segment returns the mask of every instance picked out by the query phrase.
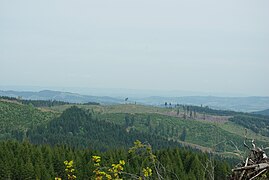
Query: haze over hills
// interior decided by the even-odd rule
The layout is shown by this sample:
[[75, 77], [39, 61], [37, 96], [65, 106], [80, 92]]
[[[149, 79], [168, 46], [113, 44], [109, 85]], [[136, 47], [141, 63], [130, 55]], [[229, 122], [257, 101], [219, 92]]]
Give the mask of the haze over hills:
[[110, 0], [92, 1], [86, 0], [74, 1], [70, 0], [42, 1], [0, 0], [0, 180], [52, 180], [75, 180], [98, 180], [103, 179], [116, 180], [226, 180], [269, 179], [269, 109], [269, 70], [269, 0], [254, 1], [250, 0], [228, 0], [224, 1], [206, 0], [178, 1], [146, 0]]
[[0, 96], [18, 97], [22, 97], [23, 99], [42, 100], [55, 100], [68, 102], [73, 103], [80, 103], [95, 102], [103, 104], [119, 104], [126, 103], [124, 98], [128, 97], [128, 103], [137, 103], [147, 105], [160, 106], [164, 106], [165, 102], [173, 104], [171, 105], [181, 104], [203, 106], [208, 106], [212, 108], [219, 109], [239, 111], [246, 112], [250, 112], [261, 111], [269, 108], [269, 97], [260, 97], [256, 96], [248, 97], [228, 97], [206, 96], [192, 96], [170, 97], [157, 96], [139, 97], [134, 97], [126, 95], [125, 97], [97, 96], [87, 95], [83, 95], [76, 93], [65, 92], [57, 91], [45, 90], [37, 92], [29, 91], [12, 91], [10, 90], [6, 91], [0, 90]]
[[205, 96], [186, 96], [184, 97], [151, 97], [140, 99], [139, 98], [138, 102], [146, 104], [154, 105], [159, 104], [163, 102], [170, 102], [173, 104], [183, 104], [194, 105], [201, 106], [199, 105], [208, 106], [215, 109], [234, 110], [234, 111], [251, 112], [256, 111], [263, 110], [269, 107], [269, 97], [227, 97]]
[[260, 96], [262, 95], [249, 94], [239, 93], [217, 92], [209, 92], [189, 90], [175, 90], [141, 89], [119, 88], [98, 88], [76, 87], [69, 87], [39, 86], [6, 86], [0, 85], [0, 90], [7, 91], [11, 90], [18, 91], [34, 91], [34, 92], [46, 90], [46, 89], [54, 91], [69, 92], [80, 94], [95, 96], [102, 96], [119, 97], [123, 98], [127, 96], [133, 98], [141, 98], [154, 96], [167, 97], [171, 97], [192, 96], [206, 96], [229, 97], [239, 97], [256, 96]]
[[19, 97], [19, 96], [25, 99], [38, 100], [55, 100], [68, 102], [73, 103], [79, 103], [96, 102], [106, 104], [116, 104], [121, 102], [121, 100], [116, 98], [105, 96], [96, 96], [82, 95], [74, 93], [65, 92], [55, 91], [45, 90], [37, 92], [27, 91], [1, 91], [0, 89], [0, 96]]

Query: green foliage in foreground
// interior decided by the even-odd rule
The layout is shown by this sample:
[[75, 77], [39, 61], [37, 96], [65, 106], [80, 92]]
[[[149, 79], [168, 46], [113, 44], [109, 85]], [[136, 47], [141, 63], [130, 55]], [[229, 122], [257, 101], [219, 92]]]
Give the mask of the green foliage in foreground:
[[[31, 145], [30, 143], [26, 142], [21, 143], [13, 141], [0, 142], [0, 179], [6, 180], [11, 179], [43, 179], [45, 180], [60, 177], [66, 180], [65, 166], [64, 161], [74, 161], [75, 176], [79, 179], [91, 179], [94, 174], [93, 172], [96, 168], [91, 160], [92, 156], [97, 155], [102, 157], [102, 165], [107, 167], [114, 163], [120, 162], [118, 161], [124, 158], [126, 163], [124, 167], [126, 171], [135, 174], [139, 174], [143, 173], [141, 167], [146, 167], [148, 162], [146, 161], [144, 157], [137, 154], [131, 154], [124, 150], [120, 149], [103, 152], [94, 151], [89, 149], [79, 150], [64, 146], [57, 146], [53, 147], [46, 145]], [[160, 172], [165, 179], [200, 179], [198, 180], [208, 179], [209, 173], [207, 171], [214, 172], [215, 179], [225, 179], [230, 170], [229, 165], [224, 161], [213, 160], [209, 161], [208, 155], [197, 152], [192, 152], [188, 150], [176, 148], [170, 148], [161, 150], [155, 151], [156, 158], [162, 165], [162, 171]], [[210, 162], [214, 164], [214, 169], [205, 166]], [[151, 179], [156, 179], [156, 175], [152, 175]]]

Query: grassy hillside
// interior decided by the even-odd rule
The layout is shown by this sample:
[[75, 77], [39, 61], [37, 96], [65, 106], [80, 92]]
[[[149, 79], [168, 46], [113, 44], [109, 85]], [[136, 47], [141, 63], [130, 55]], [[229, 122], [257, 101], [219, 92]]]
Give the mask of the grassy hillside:
[[[172, 139], [193, 147], [196, 147], [209, 150], [215, 149], [218, 151], [232, 151], [236, 149], [233, 144], [234, 143], [242, 150], [244, 150], [243, 144], [245, 132], [245, 126], [230, 121], [229, 119], [233, 117], [239, 117], [239, 115], [245, 113], [237, 113], [235, 112], [211, 110], [207, 108], [191, 107], [197, 111], [195, 118], [187, 116], [185, 120], [183, 117], [184, 111], [182, 107], [172, 108], [163, 108], [148, 106], [129, 104], [121, 104], [123, 105], [104, 106], [80, 105], [81, 108], [86, 109], [93, 113], [94, 116], [101, 121], [106, 121], [115, 123], [124, 126], [127, 131], [134, 129], [142, 132], [149, 133], [161, 136], [167, 139]], [[252, 128], [248, 128], [248, 139], [256, 139], [260, 143], [268, 146], [269, 138], [253, 131]], [[59, 106], [51, 107], [55, 110], [61, 112], [70, 106], [68, 104], [64, 106]]]
[[[76, 106], [84, 109], [88, 109], [94, 112], [95, 113], [103, 114], [104, 113], [159, 113], [167, 113], [171, 111], [172, 110], [158, 107], [141, 105], [129, 104], [119, 104], [117, 105], [76, 105]], [[69, 108], [73, 105], [65, 105], [61, 106], [56, 106], [48, 108], [47, 109], [53, 110], [55, 111], [62, 112], [68, 108]]]
[[[134, 132], [148, 136], [157, 136], [163, 139], [176, 141], [182, 144], [204, 150], [215, 150], [220, 152], [233, 151], [236, 149], [233, 144], [234, 143], [242, 150], [244, 150], [243, 146], [245, 128], [248, 128], [248, 138], [257, 140], [258, 144], [269, 145], [269, 137], [263, 136], [259, 133], [253, 131], [252, 128], [247, 126], [249, 123], [240, 121], [242, 124], [230, 121], [229, 118], [236, 119], [241, 113], [227, 112], [220, 111], [218, 116], [218, 111], [212, 111], [209, 109], [197, 108], [196, 116], [190, 116], [190, 108], [179, 107], [173, 108], [164, 108], [131, 104], [123, 104], [121, 105], [111, 105], [107, 106], [95, 105], [75, 105], [78, 107], [85, 110], [91, 114], [94, 120], [100, 121], [101, 123], [106, 122], [103, 126], [116, 125], [119, 132], [125, 134], [127, 137], [129, 132]], [[37, 109], [29, 105], [24, 105], [14, 102], [0, 101], [1, 133], [1, 137], [8, 138], [12, 131], [14, 135], [14, 130], [24, 131], [38, 127], [49, 127], [53, 118], [62, 113], [72, 106], [68, 104], [59, 106], [45, 107]], [[69, 137], [69, 140], [78, 138], [83, 137], [85, 141], [89, 143], [88, 139], [93, 129], [89, 127], [90, 122], [78, 126], [81, 127], [70, 135], [69, 131], [61, 135], [62, 139]], [[112, 136], [113, 127], [105, 131], [101, 130], [105, 137]], [[53, 133], [61, 134], [59, 129], [54, 128]], [[64, 129], [65, 122], [59, 128]], [[71, 117], [65, 121], [72, 119], [75, 121], [74, 117]], [[49, 134], [50, 130], [46, 130], [46, 134]], [[93, 144], [98, 144], [99, 139]], [[36, 129], [34, 134], [37, 134]], [[39, 139], [38, 141], [45, 141]]]
[[0, 100], [0, 139], [7, 138], [11, 136], [11, 133], [14, 133], [23, 132], [32, 127], [41, 124], [45, 124], [59, 114], [51, 111], [46, 111], [39, 109], [32, 107], [34, 106], [28, 105], [22, 105], [15, 101], [12, 101]]
[[[190, 120], [184, 120], [180, 118], [168, 116], [157, 114], [134, 114], [116, 113], [111, 114], [103, 114], [99, 116], [100, 120], [104, 120], [109, 122], [113, 122], [124, 126], [128, 129], [135, 129], [141, 131], [159, 135], [166, 138], [190, 143], [199, 145], [211, 149], [215, 148], [215, 150], [223, 152], [224, 151], [231, 151], [235, 150], [235, 148], [231, 141], [233, 141], [239, 147], [243, 149], [244, 134], [234, 133], [232, 128], [237, 126], [229, 123], [222, 123], [223, 124], [209, 122], [205, 121]], [[261, 140], [269, 140], [265, 137], [258, 136], [261, 144]], [[229, 124], [230, 127], [227, 127], [227, 124]], [[265, 142], [262, 143], [265, 144]]]
[[[240, 115], [245, 115], [245, 113], [240, 113], [229, 111], [220, 111], [197, 107], [189, 106], [197, 111], [196, 116], [191, 118], [188, 115], [186, 119], [183, 118], [184, 111], [182, 107], [170, 108], [162, 108], [158, 107], [129, 104], [123, 104], [121, 105], [104, 106], [82, 105], [78, 107], [89, 110], [99, 119], [112, 122], [126, 126], [125, 117], [128, 116], [134, 119], [134, 125], [127, 128], [127, 129], [134, 128], [137, 130], [145, 132], [156, 131], [152, 133], [161, 134], [167, 138], [178, 139], [179, 140], [184, 128], [186, 130], [187, 134], [185, 142], [193, 143], [208, 147], [213, 147], [213, 145], [223, 141], [226, 137], [226, 144], [224, 149], [234, 149], [234, 147], [230, 141], [230, 140], [234, 140], [238, 141], [238, 146], [241, 146], [244, 138], [245, 126], [230, 121], [229, 119], [233, 117], [240, 117]], [[248, 128], [248, 138], [252, 139], [253, 138], [260, 141], [269, 142], [269, 138], [253, 131], [252, 128]], [[66, 105], [64, 106], [59, 106], [51, 107], [55, 110], [61, 112], [71, 105]], [[149, 117], [151, 121], [151, 127], [147, 126], [147, 120]]]

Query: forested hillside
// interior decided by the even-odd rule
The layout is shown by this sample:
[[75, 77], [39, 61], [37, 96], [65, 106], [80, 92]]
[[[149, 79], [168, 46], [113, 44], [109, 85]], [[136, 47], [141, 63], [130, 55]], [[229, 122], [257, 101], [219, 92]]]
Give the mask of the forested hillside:
[[33, 107], [34, 106], [28, 105], [23, 105], [17, 102], [9, 102], [1, 100], [0, 101], [0, 139], [5, 139], [10, 138], [14, 135], [16, 136], [19, 134], [24, 134], [27, 130], [32, 128], [41, 124], [45, 124], [54, 118], [58, 115], [58, 113], [50, 111], [43, 111]]
[[260, 114], [265, 116], [269, 116], [269, 109], [265, 109], [267, 110], [253, 112], [253, 114]]
[[[164, 165], [166, 170], [163, 172], [169, 180], [179, 176], [179, 179], [199, 177], [207, 179], [207, 170], [203, 163], [213, 159], [206, 159], [208, 155], [222, 159], [223, 163], [214, 160], [216, 166], [214, 170], [215, 176], [224, 179], [228, 175], [229, 169], [228, 163], [241, 161], [235, 159], [239, 154], [244, 155], [245, 149], [243, 145], [246, 129], [248, 138], [247, 143], [254, 138], [259, 146], [269, 146], [268, 129], [268, 120], [266, 116], [228, 111], [221, 111], [213, 110], [207, 107], [201, 107], [181, 105], [164, 108], [131, 104], [104, 106], [95, 103], [81, 104], [71, 104], [59, 102], [53, 105], [47, 103], [50, 101], [28, 101], [23, 103], [17, 99], [4, 98], [0, 102], [1, 141], [0, 148], [1, 154], [0, 165], [2, 179], [19, 177], [45, 177], [42, 179], [50, 179], [57, 176], [65, 177], [63, 160], [74, 160], [78, 177], [87, 178], [92, 177], [93, 165], [90, 161], [92, 155], [96, 154], [104, 156], [104, 164], [110, 164], [121, 159], [129, 160], [125, 169], [133, 173], [140, 173], [141, 169], [139, 169], [142, 159], [133, 162], [127, 152], [128, 148], [132, 146], [134, 141], [139, 140], [151, 145], [158, 158]], [[224, 157], [233, 158], [228, 161]], [[20, 142], [7, 141], [12, 139]], [[8, 154], [5, 158], [2, 154]]]
[[245, 114], [247, 115], [237, 115], [230, 119], [231, 121], [236, 123], [246, 128], [250, 129], [256, 133], [260, 133], [262, 135], [269, 137], [269, 117], [267, 116], [259, 115], [253, 116], [255, 115], [249, 115]]
[[[235, 145], [243, 150], [243, 142], [245, 138], [245, 127], [248, 131], [248, 137], [256, 139], [259, 144], [266, 146], [269, 141], [269, 137], [265, 135], [268, 131], [264, 125], [263, 131], [256, 132], [252, 127], [260, 126], [260, 116], [251, 114], [231, 111], [220, 111], [211, 109], [207, 107], [201, 107], [181, 105], [174, 107], [161, 108], [149, 106], [145, 106], [129, 104], [123, 104], [125, 105], [101, 106], [85, 106], [79, 105], [80, 108], [90, 112], [94, 118], [100, 121], [112, 122], [112, 123], [117, 124], [125, 128], [127, 131], [134, 130], [141, 132], [160, 136], [166, 139], [177, 141], [186, 145], [191, 145], [195, 144], [204, 147], [203, 149], [212, 150], [220, 152], [229, 152], [234, 151]], [[240, 119], [240, 117], [244, 117], [249, 116], [254, 117], [253, 126], [247, 127], [248, 121], [243, 122], [243, 124], [237, 123]], [[61, 112], [70, 107], [70, 105], [58, 106], [52, 107], [53, 110]], [[268, 120], [263, 118], [264, 122], [269, 122]], [[263, 127], [259, 127], [261, 131]]]
[[[186, 106], [180, 105], [173, 108], [160, 108], [149, 106], [133, 105], [129, 104], [108, 106], [94, 105], [79, 105], [74, 106], [68, 104], [43, 107], [38, 109], [31, 105], [27, 105], [13, 99], [11, 102], [0, 100], [1, 121], [2, 127], [1, 139], [10, 138], [15, 138], [21, 140], [28, 137], [33, 143], [47, 143], [51, 144], [64, 143], [78, 147], [88, 147], [90, 141], [96, 149], [106, 149], [117, 146], [129, 146], [134, 140], [139, 139], [153, 142], [153, 146], [157, 145], [157, 147], [164, 143], [179, 144], [196, 148], [206, 151], [231, 152], [235, 149], [234, 144], [242, 150], [245, 133], [244, 127], [248, 129], [248, 134], [249, 138], [255, 138], [259, 144], [266, 146], [269, 141], [268, 134], [269, 131], [267, 126], [268, 118], [258, 115], [228, 111], [221, 111], [213, 110], [207, 107]], [[40, 104], [47, 104], [47, 101], [36, 101]], [[162, 141], [155, 144], [158, 140]]]
[[29, 138], [30, 142], [37, 144], [42, 144], [47, 143], [52, 145], [61, 144], [66, 144], [72, 146], [72, 147], [87, 148], [102, 150], [107, 150], [113, 148], [125, 148], [131, 145], [134, 141], [138, 139], [144, 142], [146, 141], [151, 143], [153, 147], [159, 149], [165, 147], [180, 146], [180, 144], [172, 141], [168, 141], [168, 140], [156, 135], [138, 132], [137, 130], [131, 130], [127, 132], [123, 126], [118, 125], [111, 122], [100, 121], [92, 117], [91, 112], [83, 110], [73, 105], [72, 107], [64, 111], [61, 116], [49, 122], [48, 124], [35, 127], [27, 132], [27, 138]]

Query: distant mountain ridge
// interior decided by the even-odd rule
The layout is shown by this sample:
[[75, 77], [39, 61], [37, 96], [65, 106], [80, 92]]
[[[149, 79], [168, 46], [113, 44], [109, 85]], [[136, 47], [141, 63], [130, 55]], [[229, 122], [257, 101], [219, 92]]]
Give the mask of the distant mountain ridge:
[[40, 100], [52, 100], [63, 101], [73, 103], [79, 103], [96, 102], [104, 104], [117, 104], [122, 102], [123, 100], [111, 97], [105, 96], [96, 96], [82, 95], [74, 93], [57, 91], [45, 90], [37, 92], [25, 91], [1, 91], [0, 89], [0, 96], [19, 97], [19, 96], [23, 98], [23, 99]]
[[240, 111], [245, 112], [251, 112], [264, 110], [269, 108], [269, 97], [260, 97], [256, 96], [248, 97], [227, 97], [205, 96], [195, 96], [173, 97], [165, 97], [151, 96], [153, 97], [142, 98], [136, 101], [144, 104], [155, 105], [162, 103], [164, 104], [165, 102], [175, 104], [183, 104], [200, 106], [200, 105], [204, 106], [208, 106], [215, 109], [228, 110]]
[[[165, 102], [170, 103], [174, 106], [174, 105], [179, 104], [193, 105], [200, 106], [208, 106], [215, 109], [228, 110], [240, 111], [245, 112], [252, 112], [261, 111], [269, 108], [269, 97], [260, 97], [256, 96], [250, 97], [227, 97], [205, 96], [192, 96], [174, 97], [170, 97], [153, 96], [149, 97], [141, 98], [129, 97], [127, 103], [137, 103], [147, 105], [160, 106], [164, 106]], [[11, 91], [13, 90], [4, 91], [0, 90], [0, 96], [18, 97], [22, 97], [23, 99], [40, 100], [52, 100], [63, 101], [73, 103], [80, 103], [95, 102], [103, 104], [120, 104], [125, 103], [124, 98], [105, 96], [99, 96], [83, 95], [76, 93], [56, 91], [47, 90], [43, 90], [38, 92], [26, 91]]]

